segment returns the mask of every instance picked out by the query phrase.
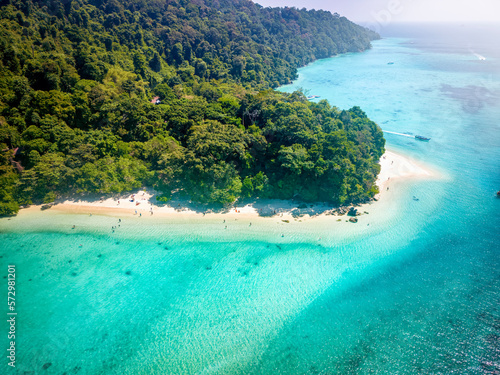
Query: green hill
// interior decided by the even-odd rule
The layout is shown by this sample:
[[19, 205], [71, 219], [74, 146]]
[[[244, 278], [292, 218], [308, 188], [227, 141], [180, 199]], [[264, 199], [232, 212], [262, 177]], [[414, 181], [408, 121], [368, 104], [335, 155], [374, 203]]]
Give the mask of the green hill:
[[0, 0], [0, 215], [16, 213], [20, 205], [51, 201], [60, 196], [90, 193], [118, 193], [147, 185], [163, 191], [166, 199], [173, 190], [188, 194], [194, 201], [227, 205], [242, 197], [297, 198], [307, 201], [326, 201], [341, 203], [366, 200], [377, 191], [374, 183], [385, 141], [379, 128], [357, 107], [347, 111], [340, 111], [326, 102], [310, 103], [302, 93], [282, 94], [271, 89], [295, 79], [297, 68], [314, 60], [344, 52], [365, 50], [378, 35], [326, 11], [309, 11], [292, 8], [264, 8], [249, 1], [210, 0], [174, 1], [83, 0], [15, 1]]

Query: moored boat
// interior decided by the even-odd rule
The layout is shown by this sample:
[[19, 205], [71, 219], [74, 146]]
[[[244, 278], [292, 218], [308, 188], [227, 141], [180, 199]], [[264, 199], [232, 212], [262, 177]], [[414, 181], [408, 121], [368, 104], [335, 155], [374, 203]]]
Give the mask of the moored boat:
[[429, 141], [431, 138], [426, 137], [418, 135], [415, 135], [415, 138], [422, 141]]
[[316, 95], [311, 95], [306, 97], [308, 98], [306, 99], [311, 100], [316, 98], [320, 98], [320, 96]]

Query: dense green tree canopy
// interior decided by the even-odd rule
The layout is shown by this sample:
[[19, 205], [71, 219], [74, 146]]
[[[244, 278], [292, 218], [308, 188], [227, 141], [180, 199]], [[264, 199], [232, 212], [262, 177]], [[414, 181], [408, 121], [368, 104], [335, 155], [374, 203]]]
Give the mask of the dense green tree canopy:
[[173, 191], [183, 191], [195, 201], [226, 205], [241, 197], [297, 198], [306, 201], [326, 201], [341, 203], [365, 200], [377, 192], [374, 182], [379, 169], [377, 162], [385, 148], [382, 132], [358, 107], [342, 112], [325, 101], [310, 103], [302, 93], [284, 94], [270, 90], [294, 79], [298, 67], [316, 59], [350, 51], [361, 51], [369, 47], [376, 34], [330, 12], [290, 8], [265, 8], [245, 0], [0, 0], [0, 215], [16, 213], [20, 205], [53, 200], [57, 196], [79, 193], [117, 193], [148, 185], [163, 191], [167, 197]]

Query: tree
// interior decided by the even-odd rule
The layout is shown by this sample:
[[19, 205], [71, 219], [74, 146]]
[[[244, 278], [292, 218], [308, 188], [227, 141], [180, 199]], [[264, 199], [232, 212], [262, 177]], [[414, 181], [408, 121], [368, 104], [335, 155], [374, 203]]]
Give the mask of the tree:
[[149, 62], [149, 65], [151, 69], [155, 72], [160, 72], [162, 67], [161, 63], [161, 59], [158, 53], [158, 52], [155, 51], [153, 55], [153, 56]]

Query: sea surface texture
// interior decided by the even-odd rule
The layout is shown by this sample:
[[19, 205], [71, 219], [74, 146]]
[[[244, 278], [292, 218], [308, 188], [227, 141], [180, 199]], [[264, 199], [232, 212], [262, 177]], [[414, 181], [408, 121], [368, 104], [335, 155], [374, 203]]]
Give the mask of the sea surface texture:
[[[371, 205], [356, 224], [335, 221], [282, 223], [277, 218], [251, 225], [243, 219], [225, 223], [206, 218], [146, 221], [130, 214], [113, 233], [119, 219], [105, 216], [73, 215], [50, 212], [0, 220], [1, 301], [7, 301], [7, 265], [16, 265], [16, 300], [17, 306], [16, 369], [9, 368], [4, 355], [0, 365], [1, 374], [385, 374], [500, 374], [500, 199], [495, 196], [500, 187], [500, 29], [486, 26], [393, 27], [385, 32], [388, 37], [373, 43], [373, 50], [321, 60], [301, 69], [299, 79], [282, 91], [302, 89], [309, 95], [317, 95], [342, 109], [359, 106], [386, 131], [387, 146], [439, 171], [440, 179], [396, 182], [381, 201]], [[0, 346], [5, 354], [8, 347], [7, 322], [1, 324]], [[417, 141], [413, 134], [432, 138], [429, 142]]]

